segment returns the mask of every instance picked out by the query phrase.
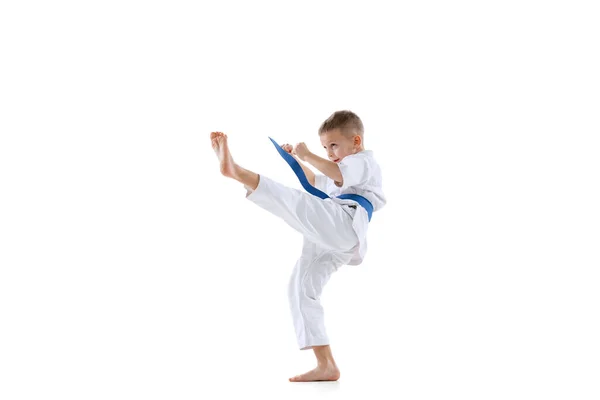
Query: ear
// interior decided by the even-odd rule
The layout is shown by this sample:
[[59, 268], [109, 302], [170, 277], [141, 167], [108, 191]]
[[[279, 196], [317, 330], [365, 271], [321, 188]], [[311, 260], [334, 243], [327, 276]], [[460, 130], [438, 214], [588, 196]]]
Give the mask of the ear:
[[354, 146], [359, 147], [362, 143], [362, 139], [359, 135], [355, 135], [354, 138]]

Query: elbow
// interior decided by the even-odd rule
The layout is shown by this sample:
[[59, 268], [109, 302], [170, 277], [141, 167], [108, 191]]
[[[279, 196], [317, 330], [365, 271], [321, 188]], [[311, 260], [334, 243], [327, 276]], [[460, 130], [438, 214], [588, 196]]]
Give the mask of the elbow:
[[341, 183], [342, 181], [343, 183], [343, 176], [341, 170], [337, 164], [335, 166], [336, 169], [334, 174], [335, 178], [334, 180]]

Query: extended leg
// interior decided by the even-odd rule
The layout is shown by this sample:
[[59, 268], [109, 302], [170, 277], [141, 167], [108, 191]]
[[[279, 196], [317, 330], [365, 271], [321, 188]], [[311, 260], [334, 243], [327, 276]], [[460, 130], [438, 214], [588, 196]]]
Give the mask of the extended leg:
[[324, 200], [306, 192], [288, 187], [270, 179], [264, 175], [261, 175], [256, 189], [247, 195], [247, 199], [282, 219], [290, 226], [312, 241], [332, 251], [347, 251], [358, 245], [358, 238], [352, 227], [352, 217], [338, 204], [329, 199]]

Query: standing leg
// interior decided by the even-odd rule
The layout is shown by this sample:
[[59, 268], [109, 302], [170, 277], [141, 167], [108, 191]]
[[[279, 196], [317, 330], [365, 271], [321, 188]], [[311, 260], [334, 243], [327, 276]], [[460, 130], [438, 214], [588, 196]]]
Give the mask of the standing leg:
[[312, 381], [335, 380], [339, 379], [340, 373], [333, 358], [329, 344], [329, 339], [326, 332], [324, 318], [324, 312], [320, 299], [324, 287], [333, 273], [341, 266], [347, 263], [351, 257], [351, 252], [342, 253], [332, 252], [320, 246], [305, 239], [302, 255], [296, 264], [289, 285], [289, 300], [299, 348], [305, 350], [312, 348], [317, 358], [317, 368], [301, 375], [289, 379], [294, 382], [303, 381]]

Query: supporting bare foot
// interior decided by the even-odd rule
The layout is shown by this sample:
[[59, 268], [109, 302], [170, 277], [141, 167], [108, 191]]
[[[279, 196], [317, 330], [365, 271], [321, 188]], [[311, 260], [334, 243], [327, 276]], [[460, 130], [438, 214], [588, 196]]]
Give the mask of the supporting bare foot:
[[337, 381], [340, 377], [340, 372], [335, 364], [319, 364], [316, 368], [306, 373], [290, 378], [289, 379], [290, 382], [298, 382], [321, 381]]
[[221, 173], [225, 176], [230, 178], [237, 179], [237, 174], [236, 165], [234, 162], [228, 147], [227, 139], [227, 135], [221, 132], [212, 132], [210, 136], [213, 150], [214, 150], [220, 162], [220, 167]]

